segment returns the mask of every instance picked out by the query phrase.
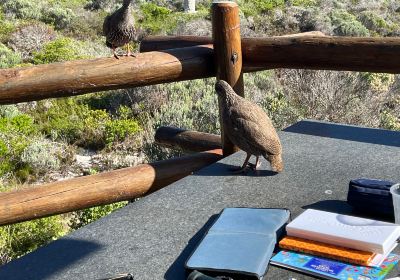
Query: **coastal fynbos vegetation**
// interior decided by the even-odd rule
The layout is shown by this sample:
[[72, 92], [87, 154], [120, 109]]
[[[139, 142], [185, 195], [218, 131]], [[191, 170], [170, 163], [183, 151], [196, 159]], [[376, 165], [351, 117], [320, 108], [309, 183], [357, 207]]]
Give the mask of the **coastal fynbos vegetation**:
[[[7, 191], [31, 184], [40, 184], [57, 180], [92, 174], [170, 157], [180, 153], [156, 146], [153, 139], [155, 129], [162, 125], [169, 125], [212, 133], [219, 133], [217, 99], [214, 90], [214, 79], [202, 79], [131, 89], [115, 90], [72, 97], [0, 106], [0, 191]], [[400, 130], [400, 76], [388, 74], [278, 69], [245, 74], [246, 97], [261, 105], [269, 115], [279, 130], [299, 120], [308, 118], [396, 130]], [[20, 67], [79, 59], [110, 56], [111, 52], [105, 45], [102, 35], [103, 18], [121, 5], [122, 0], [2, 0], [0, 4], [0, 68]], [[308, 31], [320, 31], [328, 35], [343, 36], [400, 36], [400, 2], [396, 0], [374, 1], [350, 0], [256, 0], [252, 1], [237, 1], [241, 8], [241, 36], [261, 37], [289, 34]], [[126, 205], [122, 202], [12, 225], [0, 227], [0, 265], [29, 252], [44, 244]], [[183, 1], [173, 0], [134, 1], [134, 15], [137, 26], [143, 34], [184, 35], [211, 35], [210, 0], [196, 0], [196, 13], [184, 13]]]

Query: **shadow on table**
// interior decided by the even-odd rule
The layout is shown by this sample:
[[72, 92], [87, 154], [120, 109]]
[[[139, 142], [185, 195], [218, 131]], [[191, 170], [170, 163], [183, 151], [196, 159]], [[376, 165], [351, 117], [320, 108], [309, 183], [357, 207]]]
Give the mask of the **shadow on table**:
[[385, 221], [393, 223], [394, 221], [394, 217], [380, 214], [372, 212], [359, 211], [355, 209], [345, 201], [337, 200], [322, 200], [308, 205], [302, 206], [302, 209], [312, 209], [330, 212], [336, 213], [344, 215], [348, 215], [360, 217], [377, 220]]
[[[231, 170], [239, 167], [239, 165], [232, 165], [219, 162], [212, 164], [212, 166], [208, 167], [207, 167], [195, 173], [194, 175], [199, 176], [237, 176], [260, 177], [276, 176], [279, 173], [269, 170], [265, 169], [261, 169], [256, 171], [252, 170], [249, 170], [245, 173], [240, 173], [236, 174]], [[269, 168], [269, 164], [264, 161], [262, 162], [264, 168]]]
[[55, 241], [44, 247], [40, 248], [34, 252], [22, 258], [13, 261], [1, 267], [0, 268], [0, 279], [16, 279], [43, 280], [48, 278], [80, 260], [85, 257], [100, 249], [101, 245], [91, 242], [65, 238]]
[[189, 241], [187, 246], [183, 249], [181, 253], [167, 271], [164, 276], [165, 280], [182, 280], [186, 279], [185, 264], [188, 259], [197, 246], [200, 242], [207, 231], [211, 226], [214, 222], [218, 216], [217, 214], [210, 217], [210, 218], [206, 223]]

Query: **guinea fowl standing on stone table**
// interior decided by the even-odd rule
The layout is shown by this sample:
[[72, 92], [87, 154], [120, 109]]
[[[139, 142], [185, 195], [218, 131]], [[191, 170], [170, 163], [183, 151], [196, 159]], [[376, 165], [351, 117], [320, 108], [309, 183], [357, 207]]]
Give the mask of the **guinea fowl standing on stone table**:
[[118, 59], [118, 56], [115, 51], [117, 47], [121, 47], [127, 44], [127, 56], [133, 55], [130, 50], [129, 42], [135, 39], [137, 33], [134, 24], [134, 19], [132, 15], [131, 6], [132, 0], [124, 0], [122, 7], [106, 17], [103, 24], [103, 32], [106, 37], [106, 45], [113, 50], [114, 57]]
[[[237, 172], [242, 172], [246, 170], [248, 165], [253, 166], [255, 170], [260, 166], [259, 160], [259, 156], [263, 156], [270, 162], [272, 170], [279, 173], [283, 170], [282, 149], [278, 135], [269, 118], [265, 112], [260, 107], [236, 94], [230, 85], [226, 82], [221, 80], [216, 83], [215, 89], [221, 100], [222, 118], [224, 132], [232, 142], [234, 144], [247, 153], [247, 156], [242, 167]], [[248, 163], [251, 154], [256, 156], [256, 164], [252, 165]]]

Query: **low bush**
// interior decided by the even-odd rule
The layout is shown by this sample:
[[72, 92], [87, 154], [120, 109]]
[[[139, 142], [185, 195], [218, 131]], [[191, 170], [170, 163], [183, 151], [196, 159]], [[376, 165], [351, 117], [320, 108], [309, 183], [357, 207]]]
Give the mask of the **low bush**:
[[[143, 28], [151, 31], [151, 33], [157, 33], [167, 28], [171, 29], [174, 28], [173, 23], [170, 19], [172, 12], [170, 9], [163, 7], [157, 5], [149, 2], [147, 2], [140, 5], [140, 11], [143, 16], [139, 22]], [[166, 21], [168, 24], [166, 25]]]
[[77, 229], [94, 221], [102, 217], [107, 215], [116, 210], [127, 205], [127, 202], [120, 202], [116, 203], [103, 206], [99, 206], [86, 209], [77, 211], [72, 213], [72, 217], [70, 221], [69, 226], [73, 229]]
[[[112, 119], [110, 115], [104, 109], [92, 109], [79, 98], [66, 98], [53, 101], [49, 108], [43, 109], [47, 106], [45, 102], [40, 102], [33, 113], [41, 131], [47, 136], [54, 140], [63, 141], [80, 146], [85, 148], [100, 149], [110, 145], [114, 142], [119, 141], [123, 141], [126, 137], [137, 133], [140, 129], [138, 122], [132, 119]], [[45, 113], [41, 112], [46, 109]]]
[[0, 69], [3, 68], [10, 68], [15, 66], [22, 62], [21, 56], [18, 53], [14, 52], [6, 46], [4, 44], [0, 43]]
[[0, 265], [8, 262], [13, 259], [20, 257], [52, 241], [65, 234], [66, 230], [61, 217], [59, 216], [54, 216], [52, 217], [44, 218], [16, 224], [0, 227]]
[[85, 58], [82, 48], [82, 43], [71, 38], [61, 37], [44, 45], [41, 51], [34, 53], [33, 60], [34, 64], [45, 64], [55, 62], [65, 61]]
[[0, 167], [0, 177], [11, 176], [16, 176], [22, 181], [26, 180], [30, 167], [21, 162], [21, 156], [27, 146], [31, 143], [31, 139], [36, 135], [38, 135], [37, 127], [35, 126], [31, 117], [25, 114], [18, 114], [11, 117], [6, 117], [4, 116], [0, 117], [0, 156], [1, 160]]
[[55, 5], [43, 11], [43, 13], [42, 20], [47, 23], [52, 25], [58, 30], [63, 29], [69, 26], [75, 16], [74, 12], [70, 9], [69, 8], [65, 8], [59, 5]]
[[385, 36], [389, 34], [396, 28], [395, 25], [389, 23], [385, 21], [386, 20], [377, 14], [371, 11], [363, 11], [358, 17], [359, 20], [364, 26], [377, 35], [381, 35]]
[[241, 8], [242, 12], [247, 16], [253, 16], [257, 15], [261, 13], [265, 13], [273, 10], [274, 9], [279, 8], [281, 9], [285, 7], [285, 0], [263, 0], [245, 1], [241, 0], [237, 2]]
[[0, 43], [5, 43], [8, 41], [9, 37], [16, 28], [16, 24], [12, 21], [6, 19], [2, 8], [0, 5]]
[[290, 0], [291, 5], [295, 6], [306, 7], [315, 7], [319, 5], [320, 3], [320, 1], [318, 0]]
[[28, 60], [32, 58], [34, 52], [39, 52], [44, 44], [55, 39], [56, 35], [52, 28], [40, 22], [29, 22], [18, 27], [18, 29], [9, 36], [8, 45], [16, 52], [20, 53], [24, 60]]
[[339, 9], [331, 12], [330, 15], [331, 20], [334, 27], [334, 31], [337, 35], [342, 36], [369, 36], [369, 30], [359, 22], [355, 16], [347, 12], [346, 10]]
[[25, 19], [40, 19], [42, 15], [42, 13], [43, 1], [37, 0], [39, 1], [23, 0], [4, 0], [3, 7], [3, 9], [5, 13], [8, 17], [14, 18]]

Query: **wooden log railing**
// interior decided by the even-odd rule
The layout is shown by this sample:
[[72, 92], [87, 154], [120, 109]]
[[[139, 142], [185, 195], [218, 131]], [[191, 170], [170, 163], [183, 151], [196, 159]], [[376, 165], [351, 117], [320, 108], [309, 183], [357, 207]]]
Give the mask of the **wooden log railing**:
[[[394, 73], [400, 73], [400, 58], [397, 53], [400, 53], [400, 38], [394, 37], [376, 38], [334, 37], [328, 36], [318, 33], [307, 33], [302, 36], [301, 33], [287, 36], [281, 36], [265, 38], [242, 38], [242, 49], [245, 72], [263, 69], [286, 68], [304, 69], [327, 70], [360, 71]], [[212, 37], [176, 36], [155, 36], [145, 39], [141, 44], [141, 51], [145, 51], [160, 50], [178, 47], [182, 45], [189, 46], [200, 44], [212, 43]]]
[[130, 57], [110, 58], [103, 58], [88, 60], [80, 60], [29, 67], [0, 70], [0, 104], [23, 102], [57, 97], [70, 96], [91, 92], [120, 88], [144, 86], [154, 84], [208, 77], [215, 75], [212, 46], [198, 46], [167, 51], [138, 54], [136, 58]]
[[193, 172], [217, 161], [222, 158], [222, 149], [216, 149], [179, 158], [156, 162], [94, 175], [70, 179], [47, 184], [37, 187], [32, 187], [5, 193], [0, 193], [0, 225], [10, 224], [47, 216], [78, 210], [94, 206], [129, 200], [157, 190], [188, 175]]
[[[118, 60], [111, 58], [104, 58], [73, 61], [21, 68], [6, 69], [0, 70], [0, 104], [9, 104], [57, 97], [70, 96], [86, 93], [119, 88], [134, 87], [215, 76], [216, 72], [213, 57], [213, 45], [206, 45], [138, 54], [136, 58], [123, 57]], [[282, 68], [298, 68], [330, 70], [366, 71], [375, 72], [400, 73], [400, 38], [362, 38], [321, 36], [305, 36], [262, 38], [246, 38], [242, 40], [243, 71], [248, 72], [265, 69]], [[175, 39], [174, 44], [180, 46], [179, 39]], [[146, 39], [142, 44], [146, 46]]]
[[[203, 36], [199, 36], [186, 35], [182, 36], [148, 36], [141, 42], [140, 47], [140, 52], [159, 51], [170, 49], [179, 48], [191, 47], [200, 45], [204, 45], [213, 44], [213, 41], [211, 37]], [[284, 35], [280, 36], [268, 37], [268, 39], [283, 38], [296, 38], [307, 37], [326, 36], [325, 34], [319, 31], [310, 31], [312, 32], [307, 32]], [[242, 44], [242, 48], [246, 48], [246, 44]], [[242, 38], [242, 40], [247, 40], [251, 38]]]
[[222, 149], [221, 139], [220, 135], [206, 133], [194, 131], [186, 130], [178, 128], [172, 127], [165, 127], [165, 126], [157, 129], [155, 136], [155, 142], [165, 147], [172, 148], [179, 148], [187, 152], [199, 152], [216, 149]]

